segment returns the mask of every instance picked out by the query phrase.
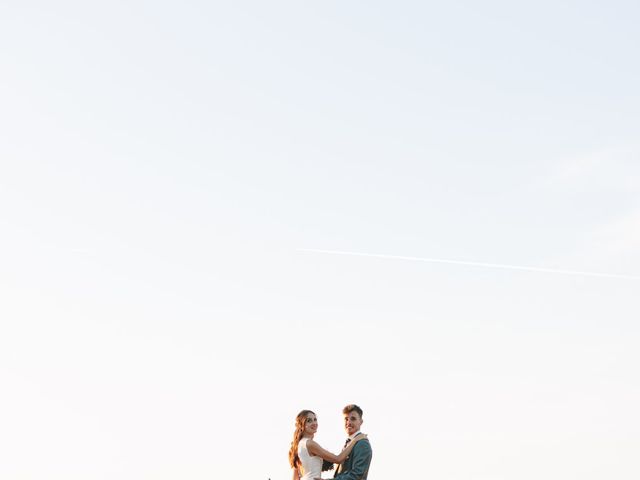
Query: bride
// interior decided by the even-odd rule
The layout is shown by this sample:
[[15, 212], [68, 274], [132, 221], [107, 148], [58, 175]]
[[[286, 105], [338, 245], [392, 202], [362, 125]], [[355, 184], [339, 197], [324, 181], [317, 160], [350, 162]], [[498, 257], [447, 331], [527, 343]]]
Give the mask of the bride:
[[333, 464], [342, 463], [349, 455], [355, 443], [366, 438], [366, 435], [359, 435], [345, 447], [338, 456], [322, 448], [313, 438], [318, 428], [318, 423], [317, 418], [314, 412], [309, 410], [303, 410], [296, 416], [296, 427], [291, 444], [289, 455], [289, 461], [293, 471], [293, 480], [311, 480], [321, 477], [321, 471], [333, 469]]

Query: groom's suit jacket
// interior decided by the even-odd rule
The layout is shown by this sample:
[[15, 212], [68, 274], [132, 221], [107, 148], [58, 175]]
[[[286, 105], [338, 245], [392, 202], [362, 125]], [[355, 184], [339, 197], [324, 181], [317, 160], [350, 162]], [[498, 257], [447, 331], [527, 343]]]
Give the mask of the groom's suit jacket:
[[334, 476], [334, 480], [366, 480], [372, 456], [372, 451], [370, 443], [368, 439], [364, 439], [355, 444], [349, 456], [343, 463], [339, 465]]

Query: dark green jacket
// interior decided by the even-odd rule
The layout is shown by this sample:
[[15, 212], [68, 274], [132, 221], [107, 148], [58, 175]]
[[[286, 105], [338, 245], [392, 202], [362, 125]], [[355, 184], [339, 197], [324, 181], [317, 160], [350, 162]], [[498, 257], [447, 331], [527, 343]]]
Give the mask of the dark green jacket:
[[368, 439], [364, 439], [355, 444], [349, 456], [337, 469], [334, 478], [336, 480], [366, 480], [372, 456], [372, 451], [370, 443]]

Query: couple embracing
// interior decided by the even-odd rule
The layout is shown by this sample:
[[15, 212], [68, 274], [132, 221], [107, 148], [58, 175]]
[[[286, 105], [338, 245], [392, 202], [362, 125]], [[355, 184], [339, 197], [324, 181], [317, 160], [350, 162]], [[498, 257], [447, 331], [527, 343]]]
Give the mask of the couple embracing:
[[366, 480], [372, 456], [372, 451], [370, 443], [366, 436], [359, 431], [363, 421], [361, 408], [353, 403], [343, 408], [344, 427], [348, 437], [340, 454], [336, 455], [324, 449], [313, 439], [318, 427], [318, 422], [315, 413], [309, 410], [303, 410], [296, 416], [296, 426], [289, 454], [289, 461], [293, 471], [293, 480], [321, 480], [321, 472], [333, 469], [333, 464], [339, 464], [333, 479], [338, 480]]

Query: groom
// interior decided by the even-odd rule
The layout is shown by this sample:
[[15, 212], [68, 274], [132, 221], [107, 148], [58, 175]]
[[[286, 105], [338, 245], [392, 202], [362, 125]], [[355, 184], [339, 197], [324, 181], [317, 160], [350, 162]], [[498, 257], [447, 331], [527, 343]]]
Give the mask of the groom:
[[[349, 456], [343, 463], [339, 465], [334, 476], [334, 480], [366, 480], [372, 456], [372, 450], [368, 438], [355, 444]], [[361, 434], [360, 429], [363, 422], [362, 418], [363, 412], [361, 408], [353, 403], [343, 408], [344, 424], [345, 430], [348, 436], [345, 446], [357, 436]]]

